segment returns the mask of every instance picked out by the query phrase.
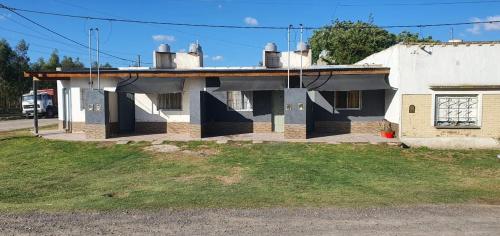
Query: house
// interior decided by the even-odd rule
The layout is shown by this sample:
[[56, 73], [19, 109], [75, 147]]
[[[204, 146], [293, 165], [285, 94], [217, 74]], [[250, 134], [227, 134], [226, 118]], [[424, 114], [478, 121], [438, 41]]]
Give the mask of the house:
[[194, 43], [188, 52], [170, 52], [168, 45], [162, 45], [153, 52], [154, 67], [135, 67], [101, 70], [99, 74], [99, 85], [96, 87], [97, 75], [94, 68], [91, 81], [88, 70], [76, 71], [26, 72], [26, 75], [42, 81], [56, 81], [60, 99], [58, 103], [60, 127], [68, 132], [85, 132], [89, 138], [105, 138], [125, 134], [168, 133], [187, 134], [195, 138], [220, 135], [247, 133], [283, 133], [283, 137], [289, 139], [304, 139], [316, 132], [334, 134], [354, 132], [378, 134], [380, 123], [384, 118], [386, 93], [392, 89], [387, 82], [390, 68], [374, 65], [312, 66], [311, 50], [305, 45], [299, 45], [297, 51], [287, 52], [279, 52], [275, 44], [266, 45], [262, 53], [262, 67], [204, 67], [202, 47]]
[[455, 40], [450, 42], [438, 43], [415, 43], [399, 44], [368, 57], [356, 64], [363, 65], [377, 64], [390, 68], [389, 83], [398, 90], [387, 90], [385, 103], [386, 109], [385, 118], [391, 122], [399, 124], [399, 137], [410, 137], [422, 138], [437, 137], [489, 137], [496, 138], [500, 137], [500, 42], [463, 42]]
[[99, 90], [96, 85], [97, 75], [94, 69], [91, 81], [88, 70], [78, 71], [27, 72], [26, 75], [40, 80], [57, 81], [59, 97], [59, 113], [60, 127], [68, 132], [85, 132], [89, 138], [105, 138], [125, 134], [170, 133], [188, 135], [194, 138], [222, 135], [248, 133], [283, 133], [284, 139], [304, 139], [317, 134], [330, 135], [349, 133], [378, 133], [384, 122], [389, 121], [399, 137], [494, 137], [500, 137], [500, 69], [496, 58], [500, 56], [500, 42], [464, 42], [454, 41], [442, 43], [402, 43], [370, 56], [354, 65], [312, 65], [311, 50], [304, 45], [299, 45], [295, 52], [279, 52], [275, 44], [267, 44], [262, 53], [262, 67], [204, 67], [201, 47], [197, 44], [191, 45], [188, 52], [171, 53], [167, 45], [162, 45], [153, 52], [154, 67], [131, 67], [100, 71]]

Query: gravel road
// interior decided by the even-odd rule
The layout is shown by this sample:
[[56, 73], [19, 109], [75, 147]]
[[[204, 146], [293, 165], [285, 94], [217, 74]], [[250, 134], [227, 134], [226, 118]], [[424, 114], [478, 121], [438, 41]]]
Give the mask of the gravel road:
[[295, 209], [274, 208], [270, 209], [218, 209], [162, 210], [153, 212], [139, 211], [96, 213], [48, 213], [0, 214], [0, 235], [100, 235], [104, 234], [127, 235], [267, 235], [331, 235], [335, 234], [348, 235], [500, 235], [500, 206], [482, 205], [433, 205], [391, 208], [348, 209], [340, 208], [316, 209], [307, 208]]
[[[20, 119], [18, 120], [14, 120], [0, 121], [0, 131], [9, 131], [21, 129], [32, 128], [33, 126], [33, 119]], [[48, 119], [39, 119], [39, 126], [45, 126], [49, 125], [58, 124], [58, 119], [56, 118], [52, 118]]]

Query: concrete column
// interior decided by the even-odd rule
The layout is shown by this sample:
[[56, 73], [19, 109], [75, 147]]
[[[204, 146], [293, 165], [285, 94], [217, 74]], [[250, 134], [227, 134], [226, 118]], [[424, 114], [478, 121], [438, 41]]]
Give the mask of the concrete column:
[[92, 139], [105, 139], [110, 136], [109, 117], [108, 96], [108, 92], [101, 90], [87, 90], [84, 95], [85, 97], [85, 124], [84, 131], [87, 138]]
[[307, 89], [303, 88], [291, 88], [289, 89], [285, 89], [284, 93], [285, 109], [285, 122], [284, 133], [285, 139], [306, 139], [308, 131], [308, 120], [310, 117], [308, 114], [310, 109]]
[[195, 138], [202, 138], [203, 134], [203, 129], [205, 109], [204, 92], [199, 90], [190, 91], [189, 107], [190, 113], [190, 118], [189, 131], [190, 137]]

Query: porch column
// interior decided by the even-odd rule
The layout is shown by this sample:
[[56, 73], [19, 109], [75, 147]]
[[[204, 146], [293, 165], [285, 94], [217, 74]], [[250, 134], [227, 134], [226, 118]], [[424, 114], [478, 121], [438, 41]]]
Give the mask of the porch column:
[[109, 117], [108, 96], [108, 92], [103, 90], [87, 90], [84, 95], [85, 97], [85, 124], [84, 131], [87, 138], [92, 139], [105, 139], [110, 136]]
[[285, 139], [306, 139], [308, 133], [310, 120], [308, 112], [312, 112], [312, 109], [310, 109], [310, 101], [308, 97], [307, 89], [303, 88], [292, 88], [284, 90], [285, 112], [285, 120], [284, 135]]
[[189, 107], [190, 115], [189, 134], [191, 138], [202, 138], [203, 134], [202, 130], [204, 121], [205, 105], [203, 97], [203, 91], [195, 90], [190, 92]]
[[33, 117], [34, 127], [33, 131], [35, 135], [38, 135], [39, 132], [38, 119], [38, 79], [35, 77], [32, 78], [33, 94], [33, 103], [34, 101], [33, 112], [34, 110]]

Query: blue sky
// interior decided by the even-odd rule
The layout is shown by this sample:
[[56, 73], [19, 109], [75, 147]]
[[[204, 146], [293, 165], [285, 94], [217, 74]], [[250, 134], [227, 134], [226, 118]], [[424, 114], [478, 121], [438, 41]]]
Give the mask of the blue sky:
[[[192, 0], [120, 1], [88, 0], [84, 1], [56, 0], [33, 1], [23, 0], [0, 0], [4, 4], [11, 7], [79, 15], [188, 23], [272, 26], [282, 26], [303, 24], [307, 26], [322, 26], [329, 23], [334, 19], [347, 20], [367, 20], [371, 13], [376, 25], [424, 24], [473, 21], [478, 20], [500, 20], [500, 1], [480, 4], [432, 5], [389, 5], [395, 3], [434, 3], [459, 2], [463, 0], [446, 0], [400, 1], [390, 0], [370, 1], [286, 0], [267, 1], [263, 0]], [[133, 60], [140, 54], [143, 62], [152, 62], [152, 51], [161, 43], [168, 43], [174, 51], [186, 50], [190, 42], [199, 41], [205, 53], [205, 66], [256, 66], [261, 59], [261, 51], [266, 42], [276, 42], [280, 50], [286, 50], [286, 30], [263, 30], [204, 28], [169, 26], [161, 26], [64, 18], [21, 12], [22, 14], [79, 42], [87, 43], [87, 28], [92, 27], [100, 28], [101, 49], [112, 54]], [[80, 58], [86, 65], [88, 61], [88, 53], [86, 49], [66, 41], [45, 31], [4, 9], [0, 9], [0, 38], [6, 38], [13, 46], [23, 37], [30, 45], [30, 55], [32, 62], [42, 56], [46, 58], [55, 47], [61, 54]], [[487, 40], [500, 40], [500, 24], [486, 26], [474, 25], [454, 27], [455, 37], [468, 41]], [[450, 27], [436, 27], [438, 28], [406, 29], [442, 40], [448, 40], [450, 36]], [[101, 55], [101, 61], [110, 63], [115, 66], [128, 66], [129, 63]], [[295, 30], [292, 34], [292, 46], [299, 38], [299, 33]], [[304, 36], [305, 40], [311, 35], [312, 31], [306, 31]], [[396, 33], [405, 29], [389, 30]], [[341, 6], [348, 4], [357, 6]]]

